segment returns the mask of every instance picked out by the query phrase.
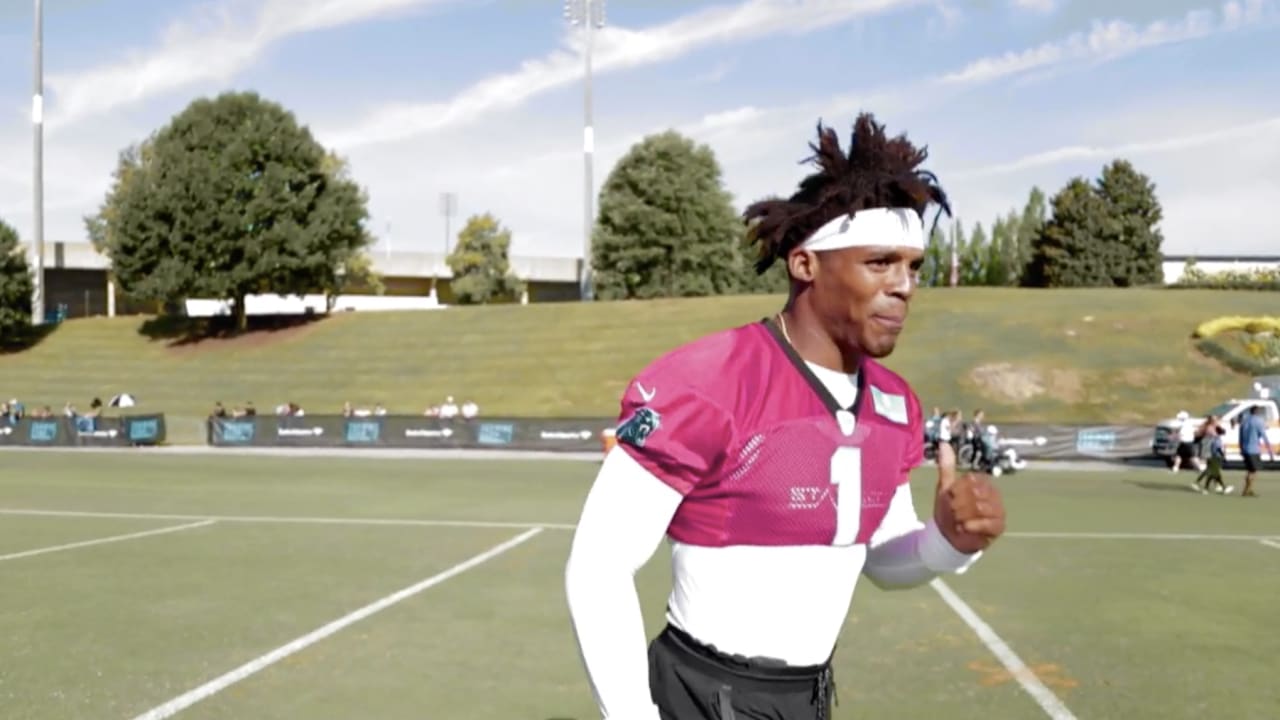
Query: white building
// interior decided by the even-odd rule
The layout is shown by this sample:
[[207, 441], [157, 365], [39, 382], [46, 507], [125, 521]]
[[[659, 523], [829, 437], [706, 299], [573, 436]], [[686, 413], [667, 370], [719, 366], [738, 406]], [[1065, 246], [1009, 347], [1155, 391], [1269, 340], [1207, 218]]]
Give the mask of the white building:
[[1168, 284], [1176, 284], [1181, 277], [1188, 261], [1193, 260], [1197, 269], [1210, 275], [1226, 271], [1247, 271], [1257, 269], [1280, 269], [1280, 254], [1264, 255], [1165, 255], [1162, 262], [1164, 282]]

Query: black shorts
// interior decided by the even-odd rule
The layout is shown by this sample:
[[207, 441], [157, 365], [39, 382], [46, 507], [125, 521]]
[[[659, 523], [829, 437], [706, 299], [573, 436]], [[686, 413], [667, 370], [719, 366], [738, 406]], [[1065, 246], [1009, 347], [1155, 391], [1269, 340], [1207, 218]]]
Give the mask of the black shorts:
[[834, 689], [830, 663], [809, 667], [773, 667], [725, 655], [699, 643], [679, 629], [669, 626], [650, 644], [649, 653], [651, 696], [664, 720], [744, 720], [748, 718], [769, 718], [777, 720], [827, 720], [831, 717]]
[[1245, 454], [1243, 457], [1246, 471], [1251, 473], [1259, 470], [1261, 466], [1261, 458], [1260, 454]]
[[1176, 452], [1178, 456], [1185, 460], [1189, 460], [1196, 456], [1196, 450], [1194, 444], [1190, 442], [1179, 442]]

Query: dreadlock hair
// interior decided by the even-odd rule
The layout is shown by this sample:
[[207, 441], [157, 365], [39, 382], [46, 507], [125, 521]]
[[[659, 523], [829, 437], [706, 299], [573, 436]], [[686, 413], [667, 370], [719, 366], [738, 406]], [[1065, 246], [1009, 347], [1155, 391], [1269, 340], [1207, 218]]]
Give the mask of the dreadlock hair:
[[813, 163], [819, 170], [802, 180], [797, 191], [788, 199], [770, 198], [753, 203], [744, 211], [744, 221], [748, 224], [747, 243], [758, 243], [757, 273], [763, 274], [775, 260], [784, 258], [807, 237], [835, 217], [871, 208], [912, 208], [921, 218], [930, 201], [941, 207], [933, 222], [935, 228], [942, 211], [951, 212], [947, 198], [932, 172], [916, 169], [927, 157], [927, 148], [916, 148], [903, 134], [893, 138], [886, 137], [883, 124], [877, 124], [870, 113], [860, 113], [855, 121], [847, 155], [841, 150], [835, 130], [818, 123], [818, 142], [808, 144], [814, 155], [802, 161]]

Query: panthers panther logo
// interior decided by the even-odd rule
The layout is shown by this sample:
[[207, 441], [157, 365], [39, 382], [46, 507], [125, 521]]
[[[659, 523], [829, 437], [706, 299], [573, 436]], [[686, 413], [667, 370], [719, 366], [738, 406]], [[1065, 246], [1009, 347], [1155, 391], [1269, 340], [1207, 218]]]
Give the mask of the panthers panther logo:
[[660, 414], [648, 407], [639, 407], [633, 415], [619, 426], [616, 433], [617, 441], [631, 444], [637, 447], [643, 447], [648, 437], [659, 428], [661, 421]]

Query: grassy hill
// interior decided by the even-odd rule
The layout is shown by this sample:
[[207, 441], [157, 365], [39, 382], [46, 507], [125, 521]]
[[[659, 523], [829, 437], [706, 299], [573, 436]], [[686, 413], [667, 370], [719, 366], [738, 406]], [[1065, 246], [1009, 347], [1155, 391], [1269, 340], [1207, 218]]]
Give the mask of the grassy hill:
[[[345, 401], [368, 406], [381, 401], [393, 412], [418, 413], [449, 395], [478, 402], [483, 414], [612, 416], [628, 377], [663, 351], [710, 331], [763, 318], [781, 306], [782, 297], [751, 296], [707, 299], [459, 308], [430, 312], [341, 314], [287, 330], [253, 333], [242, 338], [185, 343], [155, 338], [142, 317], [67, 321], [28, 351], [0, 356], [0, 396], [21, 398], [30, 406], [48, 404], [57, 412], [69, 400], [84, 410], [92, 397], [130, 391], [139, 397], [141, 410], [165, 411], [174, 442], [201, 442], [201, 420], [217, 400], [233, 407], [252, 400], [263, 413], [282, 402], [295, 401], [311, 413], [337, 413]], [[1199, 410], [1246, 389], [1246, 378], [1198, 355], [1188, 337], [1199, 322], [1218, 315], [1275, 313], [1279, 298], [1274, 293], [1188, 290], [1036, 290], [965, 288], [922, 291], [913, 305], [909, 327], [889, 365], [911, 379], [926, 405], [985, 407], [991, 421], [1031, 421], [1146, 423], [1185, 408]]]

